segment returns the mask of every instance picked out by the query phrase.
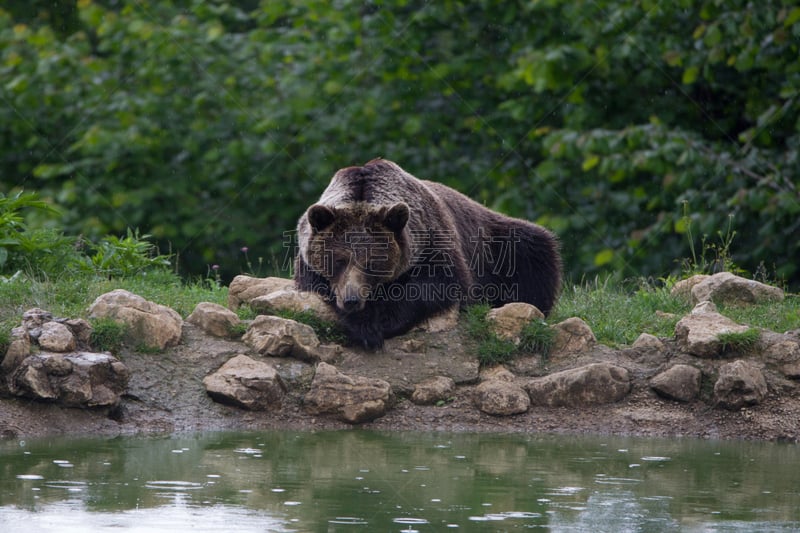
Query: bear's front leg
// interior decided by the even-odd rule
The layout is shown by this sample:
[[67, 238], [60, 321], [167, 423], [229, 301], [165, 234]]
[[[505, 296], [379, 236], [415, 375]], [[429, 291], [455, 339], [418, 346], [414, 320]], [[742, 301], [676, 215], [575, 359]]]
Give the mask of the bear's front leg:
[[380, 317], [376, 315], [374, 307], [368, 306], [362, 311], [342, 316], [340, 321], [346, 330], [349, 338], [355, 344], [370, 350], [376, 350], [382, 348], [384, 343], [384, 335]]

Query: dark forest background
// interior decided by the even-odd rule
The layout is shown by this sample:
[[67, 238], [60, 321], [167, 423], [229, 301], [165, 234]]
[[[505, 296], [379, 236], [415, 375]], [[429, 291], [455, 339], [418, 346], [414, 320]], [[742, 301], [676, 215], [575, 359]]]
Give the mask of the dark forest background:
[[285, 236], [337, 169], [383, 155], [418, 177], [444, 182], [496, 210], [543, 224], [560, 234], [567, 273], [574, 281], [610, 272], [619, 279], [675, 274], [685, 259], [726, 250], [735, 264], [749, 274], [800, 286], [800, 9], [795, 2], [774, 0], [512, 1], [221, 1], [6, 1], [0, 9], [0, 192], [8, 198], [24, 189], [58, 209], [58, 216], [37, 208], [26, 214], [27, 228], [46, 227], [90, 240], [138, 229], [175, 257], [183, 275], [205, 275], [214, 264], [225, 279], [244, 271], [284, 274]]

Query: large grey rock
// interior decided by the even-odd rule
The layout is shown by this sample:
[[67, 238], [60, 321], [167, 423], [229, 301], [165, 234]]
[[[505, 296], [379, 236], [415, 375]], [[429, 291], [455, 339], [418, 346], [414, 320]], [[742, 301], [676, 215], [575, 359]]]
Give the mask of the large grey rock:
[[793, 379], [800, 379], [800, 343], [788, 339], [769, 345], [762, 354], [765, 361], [778, 367], [781, 372], [787, 377]]
[[3, 360], [0, 368], [4, 374], [8, 374], [20, 364], [24, 359], [30, 355], [31, 351], [31, 340], [27, 330], [23, 327], [17, 327], [12, 329], [10, 337], [10, 343]]
[[218, 337], [230, 337], [235, 335], [235, 329], [241, 321], [236, 313], [221, 305], [209, 302], [200, 302], [196, 306], [192, 313], [185, 319], [188, 323], [196, 325], [209, 334]]
[[486, 317], [495, 333], [501, 338], [509, 340], [519, 345], [523, 328], [534, 320], [542, 320], [545, 318], [543, 313], [537, 308], [531, 304], [520, 302], [511, 302], [501, 307], [492, 309], [488, 313]]
[[180, 343], [183, 321], [179, 314], [170, 308], [147, 300], [139, 296], [122, 289], [116, 289], [97, 298], [89, 308], [89, 318], [108, 318], [124, 323], [128, 326], [128, 333], [135, 342], [160, 350]]
[[435, 376], [415, 385], [411, 398], [412, 402], [419, 405], [427, 405], [434, 404], [441, 401], [446, 401], [452, 397], [455, 391], [456, 387], [454, 380], [449, 377], [441, 376]]
[[530, 380], [525, 387], [534, 405], [575, 407], [585, 405], [612, 403], [621, 400], [630, 392], [631, 384], [628, 371], [624, 368], [607, 363], [595, 363], [577, 368], [563, 371]]
[[760, 369], [751, 363], [743, 360], [737, 360], [720, 367], [718, 379], [714, 387], [714, 395], [717, 405], [724, 408], [734, 410], [747, 406], [757, 404], [764, 400], [768, 392], [766, 381]]
[[745, 325], [740, 325], [728, 318], [716, 312], [693, 312], [677, 322], [675, 329], [675, 334], [678, 346], [684, 352], [700, 357], [711, 358], [720, 355], [722, 350], [722, 344], [719, 339], [719, 335], [725, 333], [740, 333], [748, 331], [749, 327]]
[[524, 388], [514, 382], [503, 379], [490, 379], [479, 384], [473, 394], [473, 402], [478, 409], [485, 413], [496, 416], [506, 416], [524, 413], [529, 409], [531, 402], [530, 397]]
[[245, 343], [257, 352], [263, 355], [279, 357], [285, 357], [289, 356], [304, 360], [319, 360], [320, 342], [312, 327], [293, 320], [267, 315], [259, 315], [250, 325], [242, 339]]
[[62, 353], [74, 351], [76, 347], [76, 340], [70, 329], [65, 325], [61, 323], [50, 321], [41, 325], [41, 332], [38, 338], [38, 345], [45, 351]]
[[690, 365], [682, 364], [677, 364], [655, 376], [650, 381], [650, 387], [662, 396], [672, 399], [684, 402], [688, 402], [694, 399], [699, 395], [701, 384], [702, 372], [697, 368]]
[[69, 354], [42, 353], [26, 357], [12, 374], [9, 385], [10, 390], [13, 394], [43, 400], [57, 401], [67, 406], [81, 407], [112, 406], [118, 404], [121, 396], [126, 391], [129, 375], [126, 366], [111, 355], [85, 352], [78, 352]]
[[294, 280], [275, 277], [260, 278], [243, 275], [239, 275], [232, 280], [229, 286], [228, 307], [233, 310], [237, 309], [243, 304], [249, 304], [254, 298], [266, 295], [278, 290], [291, 289], [294, 287]]
[[283, 311], [301, 312], [309, 311], [322, 320], [330, 322], [335, 322], [339, 319], [332, 307], [328, 304], [316, 293], [301, 291], [291, 288], [282, 289], [251, 299], [250, 306], [253, 310], [260, 313], [273, 314]]
[[304, 400], [306, 408], [311, 414], [333, 414], [338, 416], [346, 422], [354, 424], [368, 421], [384, 415], [388, 406], [391, 390], [389, 383], [383, 380], [366, 378], [358, 376], [348, 376], [339, 372], [335, 367], [326, 363], [320, 363], [317, 367], [310, 389]]
[[286, 392], [286, 388], [276, 369], [268, 363], [256, 361], [244, 355], [237, 355], [228, 361], [215, 372], [205, 377], [203, 381], [207, 392], [213, 399], [222, 403], [231, 404], [251, 410], [266, 410], [280, 407]]
[[688, 302], [691, 302], [691, 291], [694, 286], [710, 277], [709, 275], [701, 274], [697, 274], [683, 280], [677, 281], [670, 291], [672, 296], [680, 298]]
[[773, 301], [782, 301], [785, 293], [779, 288], [741, 277], [728, 272], [720, 272], [702, 280], [691, 287], [691, 303], [695, 304], [704, 301], [712, 301], [718, 304], [738, 305], [763, 303]]
[[588, 351], [597, 344], [596, 338], [590, 327], [581, 319], [577, 317], [571, 317], [553, 326], [556, 332], [555, 338], [551, 352], [553, 356], [557, 355], [577, 353]]

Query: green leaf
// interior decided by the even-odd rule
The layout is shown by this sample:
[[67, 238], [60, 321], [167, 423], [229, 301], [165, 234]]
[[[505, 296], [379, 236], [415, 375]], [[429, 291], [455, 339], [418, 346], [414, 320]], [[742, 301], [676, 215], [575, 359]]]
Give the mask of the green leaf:
[[614, 256], [614, 251], [609, 248], [605, 248], [596, 254], [594, 258], [594, 265], [599, 267], [605, 265], [609, 263], [613, 260]]
[[699, 73], [699, 67], [695, 66], [691, 66], [684, 70], [682, 78], [682, 83], [686, 85], [693, 84], [697, 80]]
[[599, 156], [595, 155], [591, 155], [584, 160], [581, 167], [584, 172], [588, 171], [595, 167], [599, 164], [600, 160]]
[[800, 7], [794, 7], [789, 13], [784, 21], [784, 27], [787, 28], [791, 26], [800, 21]]

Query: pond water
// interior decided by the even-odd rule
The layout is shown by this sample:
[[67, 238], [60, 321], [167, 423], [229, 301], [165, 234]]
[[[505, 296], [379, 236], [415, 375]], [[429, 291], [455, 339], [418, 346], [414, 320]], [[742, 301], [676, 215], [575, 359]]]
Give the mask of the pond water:
[[164, 438], [71, 439], [61, 438], [0, 442], [0, 530], [4, 533], [127, 531], [213, 532], [232, 531], [501, 531], [539, 529], [558, 531], [800, 531], [800, 449], [797, 445], [715, 441], [524, 435], [383, 433], [355, 430], [335, 432], [214, 433]]

